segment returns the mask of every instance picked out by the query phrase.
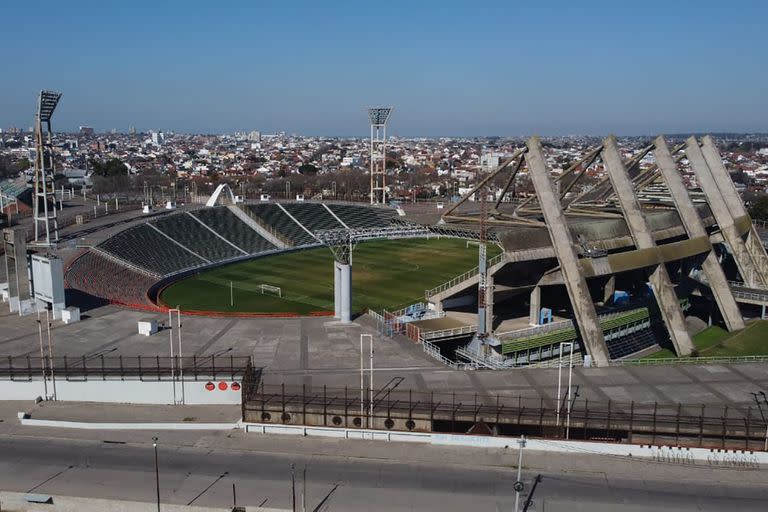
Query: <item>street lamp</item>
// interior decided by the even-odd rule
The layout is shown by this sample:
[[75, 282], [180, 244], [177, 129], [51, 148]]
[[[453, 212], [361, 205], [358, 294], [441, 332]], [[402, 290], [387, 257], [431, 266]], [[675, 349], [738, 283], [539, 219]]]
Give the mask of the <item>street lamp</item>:
[[560, 424], [560, 417], [562, 406], [561, 390], [562, 386], [562, 364], [564, 347], [568, 347], [569, 351], [569, 367], [568, 376], [567, 399], [566, 439], [569, 439], [570, 414], [571, 410], [571, 399], [572, 381], [573, 359], [574, 342], [561, 342], [559, 349], [558, 376], [558, 390], [557, 394], [558, 406], [556, 416], [556, 423], [559, 428]]
[[515, 512], [519, 512], [519, 502], [520, 494], [524, 488], [524, 484], [522, 480], [522, 462], [523, 450], [526, 445], [525, 435], [521, 437], [518, 441], [519, 448], [518, 453], [518, 460], [517, 477], [516, 481], [513, 486], [515, 491]]
[[158, 453], [157, 444], [158, 438], [153, 436], [154, 460], [155, 467], [156, 485], [156, 494], [157, 512], [160, 512], [160, 497], [159, 476]]

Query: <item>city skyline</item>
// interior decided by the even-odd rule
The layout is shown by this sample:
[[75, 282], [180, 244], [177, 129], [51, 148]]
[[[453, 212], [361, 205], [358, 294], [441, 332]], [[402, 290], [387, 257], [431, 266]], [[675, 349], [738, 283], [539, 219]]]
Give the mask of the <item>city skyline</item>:
[[0, 127], [31, 125], [38, 90], [57, 89], [64, 93], [57, 115], [56, 130], [73, 131], [80, 125], [93, 126], [98, 132], [160, 129], [185, 133], [282, 132], [313, 136], [366, 136], [368, 129], [365, 107], [380, 104], [395, 105], [389, 133], [401, 137], [565, 135], [648, 135], [658, 133], [765, 132], [768, 109], [763, 90], [768, 73], [759, 63], [768, 38], [761, 27], [768, 9], [757, 2], [718, 3], [698, 2], [695, 7], [648, 2], [637, 8], [594, 2], [591, 9], [556, 1], [544, 7], [508, 7], [500, 3], [451, 3], [391, 4], [384, 8], [343, 2], [321, 7], [306, 3], [255, 6], [233, 1], [225, 6], [196, 3], [156, 6], [143, 1], [120, 7], [80, 1], [63, 6], [47, 2], [43, 9], [13, 4], [2, 9], [8, 25], [2, 40], [13, 79], [0, 84]]

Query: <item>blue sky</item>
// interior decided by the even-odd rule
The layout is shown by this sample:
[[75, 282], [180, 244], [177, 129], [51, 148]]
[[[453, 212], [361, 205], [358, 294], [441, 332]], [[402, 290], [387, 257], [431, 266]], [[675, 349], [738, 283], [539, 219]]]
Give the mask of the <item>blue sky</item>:
[[768, 131], [768, 1], [726, 1], [610, 1], [492, 2], [478, 1], [297, 2], [243, 1], [58, 1], [0, 3], [3, 78], [0, 82], [0, 127], [31, 125], [37, 92], [44, 87], [65, 93], [54, 118], [55, 129], [72, 129], [83, 123], [99, 130], [156, 129], [210, 133], [255, 129], [314, 135], [366, 135], [365, 105], [392, 104], [391, 133], [404, 136], [474, 135], [645, 134], [698, 131]]

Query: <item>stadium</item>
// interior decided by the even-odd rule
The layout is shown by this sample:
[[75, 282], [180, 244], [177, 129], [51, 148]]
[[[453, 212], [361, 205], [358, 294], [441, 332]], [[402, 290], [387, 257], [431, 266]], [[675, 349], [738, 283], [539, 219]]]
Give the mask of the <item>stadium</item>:
[[[533, 136], [459, 197], [422, 204], [387, 197], [384, 143], [372, 135], [369, 203], [314, 199], [275, 200], [264, 193], [244, 200], [222, 182], [211, 195], [194, 200], [107, 208], [97, 195], [95, 204], [43, 188], [33, 195], [34, 238], [24, 225], [3, 230], [7, 281], [2, 294], [9, 305], [0, 339], [9, 356], [0, 360], [4, 398], [189, 405], [239, 404], [238, 420], [266, 432], [270, 426], [315, 426], [330, 429], [384, 431], [581, 438], [632, 444], [667, 442], [693, 447], [748, 448], [762, 446], [765, 425], [754, 415], [748, 390], [764, 386], [765, 306], [768, 302], [768, 259], [758, 226], [753, 224], [711, 137], [691, 137], [671, 148], [661, 136], [638, 151], [622, 150], [613, 136], [575, 156], [571, 165], [557, 171], [541, 140]], [[592, 187], [576, 187], [586, 174], [599, 167], [603, 177]], [[66, 198], [79, 213], [72, 218], [56, 215]], [[40, 185], [49, 171], [38, 160], [35, 170]], [[50, 92], [46, 100], [48, 119], [59, 97]], [[39, 154], [47, 154], [50, 138], [38, 137]], [[516, 192], [522, 177], [533, 186], [524, 195]], [[387, 113], [372, 115], [371, 122], [385, 123]], [[61, 268], [60, 294], [53, 269]], [[713, 370], [726, 375], [722, 382], [711, 378]]]
[[[738, 309], [763, 305], [763, 291], [744, 282], [747, 266], [727, 244], [712, 244], [710, 240], [726, 240], [711, 207], [701, 192], [688, 206], [707, 235], [689, 236], [690, 219], [683, 220], [669, 189], [658, 189], [659, 175], [636, 171], [630, 180], [647, 182], [637, 193], [645, 205], [642, 214], [654, 247], [637, 247], [636, 238], [608, 181], [581, 197], [568, 199], [566, 227], [581, 271], [566, 277], [567, 248], [554, 243], [541, 196], [522, 201], [506, 201], [503, 193], [489, 198], [496, 203], [490, 213], [475, 199], [480, 185], [447, 210], [439, 205], [368, 205], [336, 202], [288, 201], [239, 202], [224, 185], [203, 206], [189, 205], [180, 211], [151, 213], [131, 226], [107, 235], [69, 263], [65, 277], [71, 298], [81, 304], [114, 304], [150, 311], [177, 309], [188, 315], [233, 316], [339, 316], [334, 310], [333, 243], [328, 234], [355, 233], [351, 305], [355, 316], [367, 314], [376, 319], [381, 334], [404, 335], [441, 359], [468, 368], [499, 368], [542, 364], [561, 355], [562, 343], [579, 360], [587, 356], [596, 364], [653, 354], [663, 349], [687, 357], [696, 351], [687, 332], [686, 316], [735, 330], [744, 325]], [[731, 282], [741, 279], [728, 298], [712, 292], [701, 266], [711, 252]], [[650, 281], [654, 268], [665, 268], [674, 299], [659, 297]], [[735, 237], [750, 238], [754, 229], [745, 217], [732, 221]], [[487, 268], [481, 293], [478, 248], [482, 235]], [[568, 282], [583, 281], [584, 289], [575, 292]], [[485, 323], [480, 322], [477, 309], [481, 300]], [[478, 348], [478, 332], [489, 339]]]

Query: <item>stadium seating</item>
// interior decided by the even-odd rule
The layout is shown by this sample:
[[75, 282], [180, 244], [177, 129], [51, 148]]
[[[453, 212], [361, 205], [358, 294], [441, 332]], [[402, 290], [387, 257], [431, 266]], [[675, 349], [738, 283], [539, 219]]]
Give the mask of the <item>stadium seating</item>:
[[114, 261], [102, 255], [92, 251], [88, 251], [74, 261], [67, 271], [65, 278], [67, 288], [76, 290], [92, 297], [125, 304], [152, 306], [151, 302], [147, 296], [147, 290], [158, 280]]
[[328, 204], [329, 208], [350, 228], [367, 228], [384, 227], [388, 225], [393, 214], [392, 210], [355, 205], [335, 204]]
[[282, 205], [292, 216], [308, 229], [314, 233], [325, 230], [338, 229], [344, 228], [322, 204], [314, 203], [287, 203]]
[[[640, 325], [650, 317], [648, 308], [643, 307], [600, 316], [600, 324], [604, 334], [619, 332], [606, 342], [612, 359], [626, 356], [653, 345], [656, 341], [649, 328], [643, 327], [637, 327], [635, 331], [632, 327]], [[571, 326], [553, 331], [533, 334], [527, 337], [514, 339], [502, 344], [502, 354], [518, 361], [522, 358], [524, 361], [546, 359], [555, 355], [555, 351], [561, 342], [568, 342], [577, 341], [578, 335], [575, 327]]]
[[102, 242], [98, 247], [114, 256], [158, 275], [166, 275], [184, 269], [201, 265], [205, 262], [190, 252], [177, 245], [147, 224], [139, 224], [123, 231]]
[[220, 235], [238, 247], [251, 254], [256, 254], [276, 249], [276, 247], [248, 226], [227, 208], [223, 207], [204, 208], [196, 211], [192, 214]]
[[611, 359], [619, 359], [630, 355], [657, 344], [657, 341], [652, 330], [649, 327], [616, 339], [610, 340], [606, 342]]
[[243, 255], [243, 253], [227, 243], [189, 215], [185, 213], [180, 213], [160, 218], [152, 223], [155, 227], [194, 253], [211, 262], [219, 261]]
[[258, 204], [256, 205], [245, 205], [247, 210], [264, 224], [277, 232], [285, 239], [295, 246], [308, 245], [318, 243], [316, 239], [294, 221], [281, 209], [275, 204]]

